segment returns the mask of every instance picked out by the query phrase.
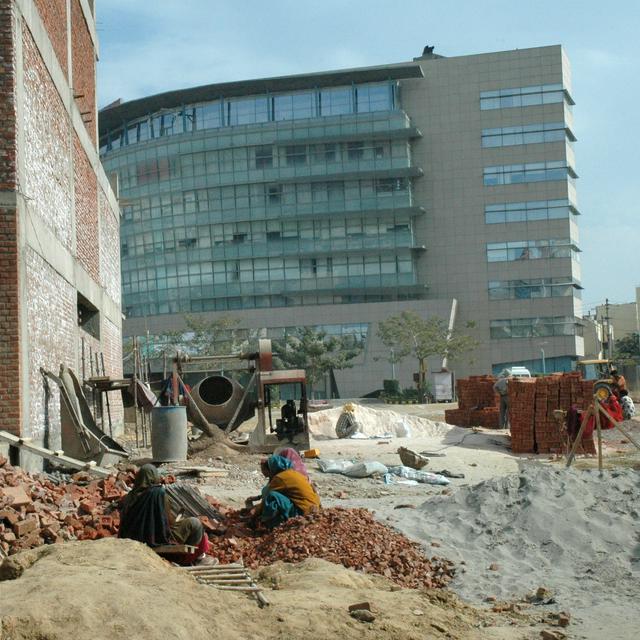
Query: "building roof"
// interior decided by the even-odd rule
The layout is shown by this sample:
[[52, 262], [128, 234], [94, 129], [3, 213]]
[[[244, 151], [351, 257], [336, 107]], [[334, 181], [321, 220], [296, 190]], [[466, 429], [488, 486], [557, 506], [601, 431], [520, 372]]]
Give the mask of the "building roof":
[[350, 84], [424, 77], [420, 65], [415, 63], [401, 63], [397, 64], [294, 75], [212, 84], [162, 93], [122, 103], [116, 102], [101, 109], [99, 113], [99, 129], [101, 135], [127, 121], [135, 120], [148, 114], [189, 104], [214, 100], [223, 97], [239, 97], [274, 92], [293, 91]]

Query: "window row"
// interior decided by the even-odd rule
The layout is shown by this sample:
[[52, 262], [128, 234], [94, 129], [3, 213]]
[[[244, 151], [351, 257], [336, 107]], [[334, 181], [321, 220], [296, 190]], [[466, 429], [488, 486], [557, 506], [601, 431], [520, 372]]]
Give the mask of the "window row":
[[260, 282], [338, 277], [373, 276], [414, 273], [413, 261], [410, 255], [395, 256], [391, 255], [337, 256], [310, 258], [260, 258], [172, 265], [150, 269], [134, 270], [121, 274], [124, 294], [177, 288], [240, 282]]
[[[410, 180], [405, 178], [381, 178], [344, 181], [301, 183], [265, 183], [241, 184], [203, 189], [191, 190], [139, 198], [121, 207], [124, 221], [148, 220], [170, 216], [180, 217], [186, 214], [212, 212], [229, 213], [235, 211], [244, 211], [252, 215], [261, 210], [271, 209], [275, 206], [289, 206], [311, 212], [316, 206], [319, 211], [327, 211], [326, 203], [333, 203], [344, 208], [357, 209], [363, 201], [397, 195], [410, 196]], [[375, 202], [371, 208], [376, 208]], [[349, 202], [354, 206], [347, 206]]]
[[[317, 331], [323, 331], [329, 336], [339, 337], [352, 336], [359, 344], [365, 344], [369, 328], [369, 323], [352, 323], [350, 324], [338, 324], [314, 325], [310, 327]], [[283, 339], [289, 336], [297, 336], [299, 327], [292, 326], [286, 327], [270, 327], [266, 329], [266, 336], [272, 339]]]
[[573, 282], [571, 278], [536, 278], [532, 279], [497, 281], [490, 281], [488, 284], [488, 296], [490, 300], [523, 299], [559, 297], [575, 296], [581, 298], [581, 288]]
[[485, 220], [486, 224], [521, 222], [525, 222], [542, 220], [561, 219], [567, 218], [572, 214], [578, 214], [575, 206], [567, 199], [559, 199], [555, 200], [543, 200], [522, 202], [490, 204], [485, 206]]
[[572, 132], [568, 129], [564, 123], [543, 123], [535, 124], [514, 126], [499, 128], [483, 129], [482, 134], [482, 147], [499, 147], [517, 145], [543, 143], [569, 140], [569, 142], [575, 142], [575, 137]]
[[[371, 141], [354, 140], [342, 143], [329, 143], [310, 145], [262, 145], [251, 147], [241, 147], [190, 153], [172, 157], [143, 159], [119, 167], [117, 171], [121, 189], [128, 189], [172, 179], [183, 179], [207, 176], [222, 176], [224, 180], [236, 173], [242, 174], [235, 181], [247, 180], [246, 172], [257, 170], [261, 172], [251, 176], [257, 178], [263, 177], [262, 170], [277, 169], [283, 170], [311, 166], [329, 171], [344, 170], [374, 170], [408, 166], [410, 156], [408, 144], [402, 141], [377, 140]], [[287, 171], [286, 176], [295, 175], [295, 172]]]
[[[178, 227], [161, 231], [139, 232], [132, 236], [124, 238], [121, 244], [121, 256], [129, 257], [161, 252], [166, 253], [183, 250], [228, 246], [269, 244], [275, 252], [285, 244], [311, 251], [315, 240], [349, 241], [349, 247], [356, 248], [357, 240], [369, 240], [372, 246], [393, 246], [400, 240], [403, 246], [411, 246], [411, 224], [409, 218], [353, 218], [330, 220], [326, 218], [319, 220], [262, 220], [190, 227]], [[334, 248], [339, 248], [334, 241]]]
[[543, 239], [541, 240], [533, 240], [492, 243], [487, 244], [487, 262], [496, 262], [539, 259], [560, 258], [571, 258], [575, 260], [579, 260], [579, 251], [570, 239]]
[[488, 110], [506, 108], [522, 107], [556, 103], [560, 103], [566, 100], [568, 105], [575, 104], [561, 83], [555, 84], [536, 85], [518, 88], [511, 88], [480, 92], [480, 106], [481, 110]]
[[160, 314], [193, 313], [205, 311], [231, 311], [258, 308], [269, 308], [339, 304], [358, 304], [376, 302], [415, 300], [422, 299], [425, 294], [399, 289], [395, 292], [382, 294], [365, 292], [342, 294], [316, 294], [312, 292], [297, 294], [250, 295], [196, 299], [191, 300], [187, 298], [162, 302], [141, 302], [138, 297], [135, 302], [126, 302], [123, 311], [127, 317], [146, 317]]
[[556, 181], [560, 180], [573, 179], [577, 177], [572, 168], [567, 165], [566, 161], [548, 161], [544, 162], [485, 167], [484, 171], [483, 180], [485, 186], [491, 186], [517, 184], [546, 181]]
[[108, 132], [100, 141], [102, 153], [155, 138], [213, 128], [360, 113], [395, 110], [397, 102], [397, 82], [384, 82], [340, 87], [336, 87], [269, 95], [229, 98], [188, 106], [168, 112], [147, 116], [116, 130]]
[[490, 338], [495, 339], [518, 338], [526, 338], [582, 335], [583, 328], [574, 317], [555, 316], [557, 317], [545, 317], [496, 320], [490, 321]]

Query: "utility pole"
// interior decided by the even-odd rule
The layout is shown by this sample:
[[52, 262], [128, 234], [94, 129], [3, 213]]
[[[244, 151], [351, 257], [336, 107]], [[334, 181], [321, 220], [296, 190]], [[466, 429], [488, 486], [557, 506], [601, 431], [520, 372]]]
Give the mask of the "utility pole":
[[609, 301], [606, 297], [605, 304], [605, 315], [604, 319], [606, 323], [606, 328], [607, 350], [607, 356], [610, 361], [612, 358], [612, 348], [611, 331], [609, 311]]

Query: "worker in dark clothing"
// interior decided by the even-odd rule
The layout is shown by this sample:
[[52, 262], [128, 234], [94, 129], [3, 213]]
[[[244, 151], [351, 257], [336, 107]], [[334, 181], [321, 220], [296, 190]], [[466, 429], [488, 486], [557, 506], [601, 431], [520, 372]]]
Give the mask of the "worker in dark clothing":
[[493, 388], [495, 392], [499, 394], [500, 398], [500, 408], [499, 429], [505, 429], [508, 427], [509, 422], [508, 409], [509, 411], [508, 383], [512, 373], [508, 369], [504, 369], [501, 373]]

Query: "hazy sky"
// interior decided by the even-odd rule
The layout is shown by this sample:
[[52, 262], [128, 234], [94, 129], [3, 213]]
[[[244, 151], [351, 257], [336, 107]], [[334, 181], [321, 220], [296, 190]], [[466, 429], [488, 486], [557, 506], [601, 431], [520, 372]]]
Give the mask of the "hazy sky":
[[145, 0], [98, 0], [97, 13], [100, 53], [98, 92], [100, 107], [118, 98], [127, 100], [167, 90], [224, 81], [405, 61], [420, 54], [425, 44], [435, 45], [437, 54], [452, 56], [562, 43], [571, 59], [573, 87], [578, 182], [580, 238], [585, 311], [608, 298], [614, 303], [634, 301], [636, 286], [640, 286], [640, 179], [640, 84], [638, 32], [640, 25], [640, 2], [636, 0], [509, 0]]

